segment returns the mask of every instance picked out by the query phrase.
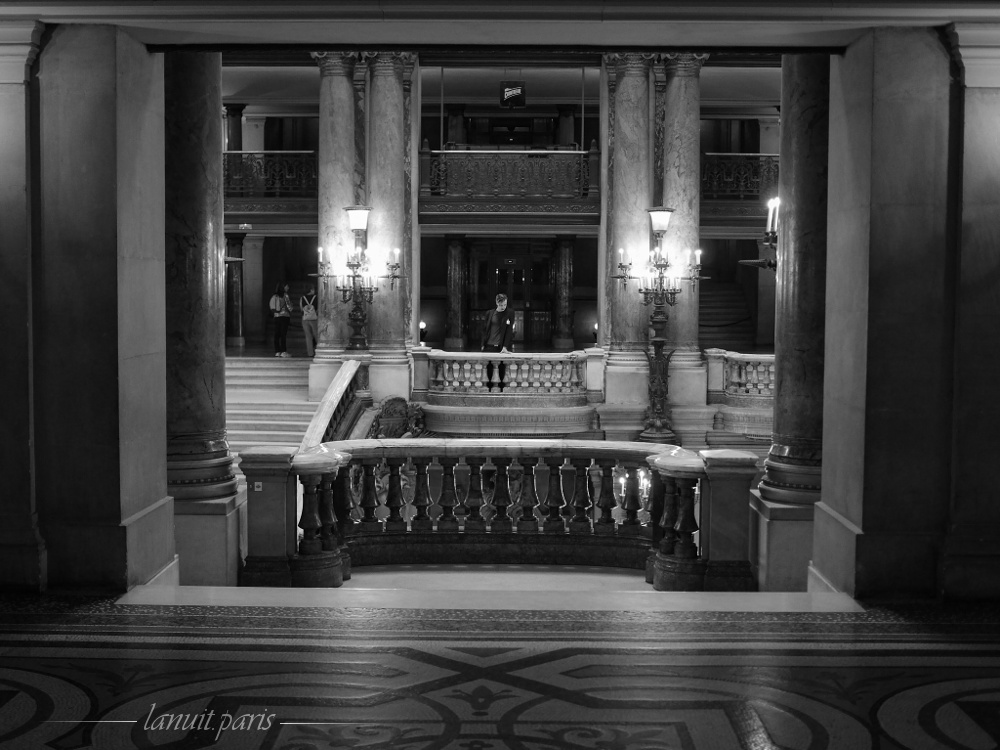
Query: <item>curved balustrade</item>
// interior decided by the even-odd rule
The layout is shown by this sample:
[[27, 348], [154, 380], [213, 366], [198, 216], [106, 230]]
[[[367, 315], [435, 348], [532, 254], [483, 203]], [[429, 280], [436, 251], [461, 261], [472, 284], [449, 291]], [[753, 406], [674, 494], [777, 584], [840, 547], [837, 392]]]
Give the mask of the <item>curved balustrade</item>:
[[[586, 368], [587, 356], [585, 352], [511, 354], [430, 350], [429, 358], [430, 373], [428, 403], [453, 404], [459, 396], [479, 396], [503, 393], [507, 404], [525, 400], [515, 397], [542, 396], [546, 405], [569, 405], [586, 403]], [[499, 378], [503, 367], [503, 381]]]
[[228, 151], [223, 154], [224, 176], [224, 189], [226, 197], [267, 197], [316, 198], [318, 188], [318, 167], [317, 156], [314, 151]]

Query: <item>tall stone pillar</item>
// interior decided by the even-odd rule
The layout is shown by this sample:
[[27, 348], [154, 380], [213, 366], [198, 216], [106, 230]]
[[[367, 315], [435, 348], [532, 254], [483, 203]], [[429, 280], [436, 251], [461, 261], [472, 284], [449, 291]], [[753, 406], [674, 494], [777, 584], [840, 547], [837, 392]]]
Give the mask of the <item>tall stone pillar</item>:
[[647, 209], [651, 207], [650, 98], [649, 86], [650, 56], [637, 53], [605, 54], [604, 63], [608, 90], [608, 184], [610, 189], [606, 204], [605, 226], [607, 233], [602, 262], [603, 295], [599, 295], [602, 345], [609, 347], [606, 374], [605, 404], [599, 408], [601, 422], [609, 439], [634, 439], [642, 430], [644, 413], [648, 404], [648, 365], [645, 352], [648, 339], [649, 311], [642, 303], [636, 280], [625, 283], [613, 277], [620, 274], [619, 262], [632, 262], [635, 270], [646, 262], [650, 247], [650, 230]]
[[447, 280], [448, 302], [444, 348], [453, 351], [464, 351], [468, 345], [468, 322], [469, 312], [468, 293], [469, 285], [468, 252], [463, 240], [455, 238], [448, 241], [448, 259]]
[[[319, 109], [318, 198], [318, 245], [324, 249], [324, 258], [332, 263], [334, 273], [345, 273], [347, 253], [354, 249], [354, 236], [349, 226], [345, 207], [364, 203], [363, 184], [357, 175], [359, 142], [364, 136], [364, 126], [359, 120], [358, 94], [354, 83], [357, 52], [323, 52], [313, 54], [320, 71]], [[318, 340], [315, 356], [309, 371], [309, 399], [319, 400], [339, 369], [351, 331], [347, 322], [352, 303], [344, 303], [333, 278], [321, 279], [317, 285], [319, 303]]]
[[576, 121], [575, 117], [577, 109], [576, 106], [568, 105], [558, 107], [558, 120], [557, 141], [558, 145], [564, 146], [568, 146], [576, 143], [577, 137]]
[[231, 103], [225, 105], [226, 121], [226, 151], [239, 151], [243, 150], [243, 112], [246, 108], [246, 104], [235, 104]]
[[246, 234], [238, 233], [226, 234], [226, 255], [225, 260], [226, 282], [225, 342], [227, 347], [231, 346], [241, 348], [245, 348], [244, 323], [244, 294], [243, 287], [244, 273], [243, 242]]
[[32, 478], [35, 456], [32, 431], [33, 416], [31, 351], [33, 319], [32, 309], [31, 196], [29, 181], [29, 156], [32, 137], [29, 122], [31, 96], [28, 84], [31, 66], [37, 54], [42, 26], [33, 22], [5, 23], [6, 34], [0, 44], [0, 127], [6, 146], [0, 152], [0, 214], [5, 218], [0, 224], [0, 265], [4, 270], [4, 292], [0, 296], [0, 312], [5, 320], [19, 323], [7, 327], [3, 365], [0, 369], [0, 393], [4, 394], [4, 427], [0, 432], [0, 473], [4, 478], [5, 487], [0, 505], [0, 588], [45, 589], [47, 582], [47, 557], [45, 545], [39, 533], [35, 489]]
[[822, 446], [825, 306], [827, 239], [827, 174], [829, 131], [829, 54], [782, 56], [782, 84], [781, 169], [779, 180], [780, 214], [777, 259], [775, 363], [775, 391], [773, 440], [760, 489], [764, 499], [810, 505], [819, 499]]
[[464, 111], [464, 105], [448, 105], [447, 110], [447, 142], [458, 144], [465, 144], [467, 140]]
[[382, 278], [368, 314], [368, 341], [372, 356], [370, 382], [373, 398], [378, 400], [391, 396], [409, 397], [409, 367], [405, 348], [411, 327], [412, 305], [408, 280], [411, 274], [410, 158], [410, 127], [407, 90], [415, 56], [404, 52], [379, 52], [371, 56], [369, 187], [369, 202], [372, 207], [368, 228], [368, 256], [375, 275], [384, 275], [387, 261], [399, 262], [398, 278], [394, 284]]
[[[163, 55], [153, 54], [122, 30], [109, 25], [60, 25], [53, 30], [39, 56], [37, 81], [40, 112], [37, 181], [40, 232], [32, 252], [32, 301], [34, 444], [34, 478], [41, 534], [46, 541], [49, 587], [97, 587], [124, 590], [155, 578], [176, 583], [174, 502], [167, 488], [166, 330], [164, 324], [164, 163]], [[19, 403], [5, 402], [2, 433], [7, 433], [8, 413], [19, 414]], [[11, 148], [16, 128], [4, 129], [5, 145]], [[221, 127], [220, 105], [210, 112], [217, 128]], [[13, 496], [5, 486], [1, 504], [7, 507]], [[5, 211], [2, 233], [15, 221]], [[5, 242], [0, 253], [12, 252]]]
[[[826, 292], [826, 349], [822, 425], [822, 497], [815, 507], [809, 590], [840, 590], [854, 597], [940, 595], [943, 538], [951, 519], [957, 520], [958, 493], [980, 504], [986, 515], [961, 519], [977, 526], [973, 538], [982, 539], [990, 533], [980, 524], [996, 512], [995, 465], [988, 441], [995, 441], [995, 402], [959, 394], [955, 356], [972, 363], [979, 383], [996, 383], [980, 346], [993, 340], [988, 318], [956, 318], [956, 311], [971, 312], [987, 297], [995, 311], [996, 221], [993, 212], [967, 237], [965, 224], [980, 208], [981, 192], [962, 202], [961, 165], [954, 162], [962, 138], [958, 70], [952, 45], [935, 29], [892, 28], [869, 31], [832, 60], [830, 77], [829, 174], [829, 214]], [[986, 121], [987, 153], [967, 151], [987, 171], [996, 159], [996, 122]], [[962, 413], [977, 421], [968, 456], [962, 456], [953, 431], [970, 428]], [[984, 249], [980, 260], [959, 256], [960, 238]], [[961, 293], [977, 293], [956, 303], [956, 283], [966, 284]], [[783, 204], [778, 236], [789, 233]], [[959, 476], [962, 466], [979, 463], [970, 477]]]
[[983, 39], [972, 28], [959, 26], [957, 32], [966, 77], [962, 118], [964, 150], [962, 169], [962, 225], [958, 279], [955, 295], [956, 314], [954, 424], [959, 427], [953, 435], [952, 504], [942, 556], [942, 569], [938, 592], [949, 598], [970, 597], [1000, 598], [1000, 503], [996, 503], [996, 456], [1000, 450], [1000, 436], [995, 428], [1000, 418], [1000, 404], [996, 398], [996, 374], [1000, 368], [1000, 348], [993, 333], [1000, 327], [1000, 301], [994, 281], [1000, 267], [996, 249], [1000, 244], [1000, 226], [995, 219], [1000, 213], [1000, 150], [997, 146], [997, 124], [1000, 120], [1000, 66], [996, 66], [1000, 44], [997, 32]]
[[573, 316], [572, 311], [573, 264], [574, 240], [569, 238], [562, 238], [557, 241], [555, 259], [556, 298], [555, 311], [555, 323], [552, 342], [553, 348], [557, 351], [572, 350], [574, 343], [572, 326]]
[[254, 343], [266, 343], [266, 324], [271, 313], [267, 306], [272, 289], [265, 289], [263, 274], [263, 247], [264, 239], [263, 235], [247, 234], [242, 241], [243, 269], [243, 308], [244, 338]]
[[[673, 252], [680, 262], [679, 273], [687, 275], [685, 262], [700, 246], [700, 70], [708, 55], [689, 53], [665, 54], [663, 191], [662, 204], [675, 210], [663, 240], [665, 249]], [[668, 398], [671, 426], [681, 444], [690, 449], [705, 448], [705, 433], [711, 429], [715, 409], [707, 407], [707, 368], [699, 345], [698, 326], [700, 282], [682, 281], [676, 304], [669, 309], [665, 349], [671, 351], [668, 368]]]
[[225, 304], [222, 172], [221, 165], [221, 53], [166, 52], [164, 70], [166, 139], [165, 143], [167, 392], [168, 487], [174, 498], [181, 584], [235, 585], [239, 562], [240, 515], [246, 495], [239, 496], [226, 434], [224, 322]]

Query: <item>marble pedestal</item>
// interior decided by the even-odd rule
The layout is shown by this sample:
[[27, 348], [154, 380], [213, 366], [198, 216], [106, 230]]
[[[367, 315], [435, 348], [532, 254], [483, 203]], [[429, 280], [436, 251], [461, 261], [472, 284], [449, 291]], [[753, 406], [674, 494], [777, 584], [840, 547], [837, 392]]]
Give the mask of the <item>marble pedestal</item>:
[[180, 585], [233, 586], [238, 585], [238, 577], [246, 546], [246, 505], [247, 495], [245, 487], [241, 486], [236, 494], [224, 498], [201, 500], [175, 500], [174, 507], [175, 536], [180, 563]]
[[759, 490], [750, 490], [750, 562], [756, 573], [759, 591], [765, 592], [790, 591], [806, 591], [809, 567], [813, 551], [814, 505], [786, 504], [767, 500], [761, 497]]

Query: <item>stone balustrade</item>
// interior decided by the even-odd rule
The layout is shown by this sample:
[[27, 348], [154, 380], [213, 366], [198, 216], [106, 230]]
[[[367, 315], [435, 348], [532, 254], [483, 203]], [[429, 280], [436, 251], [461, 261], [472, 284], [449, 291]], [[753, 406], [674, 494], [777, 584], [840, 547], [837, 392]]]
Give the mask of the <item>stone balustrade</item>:
[[[737, 435], [749, 440], [760, 441], [762, 451], [769, 445], [772, 433], [775, 374], [775, 358], [773, 354], [748, 354], [708, 348], [705, 352], [708, 365], [708, 403], [718, 405], [714, 428], [716, 432]], [[713, 442], [718, 445], [722, 437], [716, 434]]]
[[[263, 570], [270, 585], [286, 579], [291, 585], [336, 586], [358, 565], [443, 562], [601, 565], [642, 569], [657, 590], [750, 589], [747, 497], [757, 457], [738, 451], [688, 451], [677, 446], [580, 440], [500, 439], [437, 439], [338, 440], [280, 456], [262, 447], [246, 452], [243, 467], [251, 490], [248, 517], [251, 541], [243, 585], [261, 585]], [[284, 485], [258, 502], [253, 489], [279, 477], [286, 470]], [[705, 553], [714, 546], [732, 558], [715, 567]], [[302, 506], [295, 524], [294, 476], [302, 485]]]
[[[525, 402], [522, 397], [543, 397], [530, 399], [548, 405], [586, 404], [587, 380], [587, 352], [509, 354], [473, 352], [451, 352], [435, 349], [430, 352], [428, 359], [430, 369], [428, 403], [453, 404], [457, 397], [476, 396], [504, 393], [508, 403]], [[504, 377], [501, 383], [501, 367]], [[519, 397], [511, 402], [510, 397]]]

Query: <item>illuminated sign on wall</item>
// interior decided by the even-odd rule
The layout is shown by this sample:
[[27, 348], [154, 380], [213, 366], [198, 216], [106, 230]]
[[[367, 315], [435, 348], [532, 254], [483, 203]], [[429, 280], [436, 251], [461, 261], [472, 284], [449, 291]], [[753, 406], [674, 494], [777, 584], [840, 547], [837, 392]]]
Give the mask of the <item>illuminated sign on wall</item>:
[[523, 108], [526, 106], [525, 102], [524, 81], [501, 81], [501, 97], [500, 106], [503, 108]]

